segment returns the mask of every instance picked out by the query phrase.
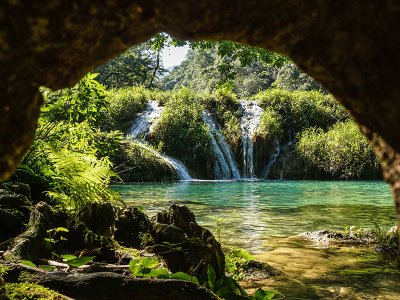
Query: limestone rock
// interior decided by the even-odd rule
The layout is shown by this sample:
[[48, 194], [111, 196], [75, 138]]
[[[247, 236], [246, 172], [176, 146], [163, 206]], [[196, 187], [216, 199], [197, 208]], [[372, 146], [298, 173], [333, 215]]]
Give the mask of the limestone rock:
[[185, 206], [173, 204], [168, 211], [164, 211], [159, 213], [153, 218], [155, 231], [155, 245], [147, 248], [149, 251], [158, 254], [163, 257], [166, 261], [170, 270], [174, 272], [182, 271], [187, 273], [196, 275], [201, 283], [207, 280], [207, 268], [208, 264], [212, 265], [216, 273], [218, 278], [223, 277], [225, 270], [225, 259], [220, 245], [211, 232], [196, 223], [194, 214]]
[[126, 247], [132, 247], [138, 249], [142, 247], [142, 244], [146, 244], [151, 243], [152, 238], [151, 233], [153, 229], [153, 226], [147, 215], [142, 212], [137, 208], [133, 207], [126, 207], [120, 214], [115, 222], [115, 229], [114, 238], [122, 245]]

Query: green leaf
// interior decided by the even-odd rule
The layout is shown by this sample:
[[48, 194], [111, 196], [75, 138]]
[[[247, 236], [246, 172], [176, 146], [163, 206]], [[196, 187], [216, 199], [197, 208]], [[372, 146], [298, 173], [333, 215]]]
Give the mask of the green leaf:
[[189, 281], [194, 283], [198, 285], [199, 285], [199, 282], [196, 276], [193, 276], [183, 272], [178, 272], [173, 274], [169, 277], [172, 279], [178, 279], [186, 281]]
[[280, 294], [276, 291], [266, 291], [260, 288], [255, 292], [254, 296], [255, 300], [270, 300], [274, 298], [276, 296], [274, 295]]
[[66, 261], [70, 261], [77, 258], [78, 257], [70, 254], [64, 254], [60, 256]]
[[68, 232], [70, 231], [66, 228], [62, 227], [57, 227], [56, 230], [56, 232]]
[[67, 264], [74, 267], [79, 267], [88, 263], [92, 261], [95, 257], [96, 256], [83, 256], [85, 257], [81, 257], [66, 261], [66, 265]]
[[42, 269], [46, 271], [52, 271], [56, 268], [54, 266], [46, 265], [41, 265], [37, 266], [41, 269]]
[[154, 277], [162, 279], [165, 279], [170, 278], [170, 274], [167, 269], [163, 268], [158, 268], [154, 270], [153, 271], [152, 269], [150, 273], [144, 275], [144, 277]]
[[28, 260], [22, 260], [20, 263], [26, 266], [37, 268], [38, 268], [37, 265], [36, 265], [32, 262]]
[[141, 259], [140, 262], [141, 266], [143, 266], [143, 268], [147, 268], [151, 269], [156, 267], [159, 263], [160, 262], [156, 259], [148, 257]]
[[214, 269], [211, 264], [208, 264], [207, 270], [208, 282], [208, 283], [210, 290], [215, 291], [216, 285], [216, 274]]
[[142, 268], [142, 267], [139, 262], [140, 262], [140, 259], [131, 259], [130, 264], [129, 262], [129, 267], [131, 272], [134, 277], [137, 277], [139, 274]]

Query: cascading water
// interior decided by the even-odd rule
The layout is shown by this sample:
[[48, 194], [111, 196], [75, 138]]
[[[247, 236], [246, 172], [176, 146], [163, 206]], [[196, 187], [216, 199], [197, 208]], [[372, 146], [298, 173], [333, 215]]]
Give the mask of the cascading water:
[[139, 139], [144, 140], [147, 134], [151, 131], [151, 127], [160, 116], [164, 108], [165, 107], [159, 105], [157, 101], [152, 100], [148, 102], [146, 109], [142, 112], [138, 114], [131, 128], [129, 135], [134, 139]]
[[259, 106], [257, 101], [240, 100], [240, 105], [242, 110], [241, 125], [242, 137], [243, 161], [243, 172], [242, 177], [246, 178], [250, 178], [255, 177], [254, 164], [254, 147], [253, 138], [255, 131], [259, 125], [262, 112], [262, 108]]
[[202, 117], [204, 122], [208, 127], [211, 140], [211, 144], [212, 150], [215, 155], [216, 159], [214, 165], [214, 179], [240, 179], [240, 174], [235, 161], [231, 148], [220, 131], [216, 122], [208, 111], [204, 111]]
[[158, 105], [158, 101], [149, 101], [145, 110], [137, 116], [131, 128], [130, 132], [128, 136], [135, 140], [137, 140], [140, 146], [149, 151], [156, 156], [165, 161], [165, 163], [175, 170], [177, 175], [180, 180], [191, 180], [192, 178], [184, 165], [180, 161], [176, 159], [160, 153], [150, 147], [144, 142], [145, 138], [149, 132], [151, 132], [152, 127], [160, 116], [164, 108], [164, 107]]
[[265, 178], [267, 179], [271, 170], [271, 168], [276, 162], [281, 152], [281, 148], [278, 139], [276, 139], [275, 142], [275, 150], [268, 162], [268, 163], [263, 173], [263, 178]]
[[138, 141], [140, 146], [153, 154], [166, 162], [169, 166], [175, 170], [180, 180], [191, 180], [192, 178], [188, 172], [185, 166], [178, 160], [158, 152], [146, 144], [142, 142]]
[[[275, 150], [270, 159], [267, 165], [264, 170], [263, 175], [264, 173], [263, 178], [264, 178], [268, 179], [271, 169], [275, 164], [281, 154], [283, 155], [289, 151], [289, 147], [294, 144], [297, 140], [291, 140], [286, 144], [282, 146], [281, 147], [277, 138], [275, 141]], [[286, 161], [287, 157], [285, 156], [282, 163], [282, 168], [280, 172], [280, 179], [284, 179], [284, 170], [286, 165]], [[290, 139], [290, 134], [289, 137]]]

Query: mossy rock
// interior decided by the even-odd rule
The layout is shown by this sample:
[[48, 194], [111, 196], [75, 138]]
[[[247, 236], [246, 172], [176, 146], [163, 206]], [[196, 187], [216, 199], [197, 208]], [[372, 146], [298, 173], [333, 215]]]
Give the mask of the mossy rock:
[[59, 300], [68, 299], [68, 298], [50, 289], [44, 287], [35, 283], [21, 282], [23, 283], [8, 283], [4, 285], [5, 292], [5, 296], [11, 299], [31, 300], [35, 299], [52, 300]]

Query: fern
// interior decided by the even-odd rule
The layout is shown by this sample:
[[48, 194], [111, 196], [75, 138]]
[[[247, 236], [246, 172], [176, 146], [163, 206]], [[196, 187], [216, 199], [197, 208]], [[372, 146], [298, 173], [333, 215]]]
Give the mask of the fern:
[[97, 159], [94, 154], [86, 154], [72, 151], [65, 148], [55, 149], [48, 145], [45, 145], [44, 150], [52, 166], [50, 169], [43, 170], [45, 174], [53, 179], [51, 191], [48, 191], [47, 194], [61, 205], [72, 210], [78, 210], [87, 203], [94, 202], [100, 202], [118, 199], [117, 194], [108, 187], [111, 177], [118, 177], [111, 169], [111, 164], [107, 157], [101, 159]]

